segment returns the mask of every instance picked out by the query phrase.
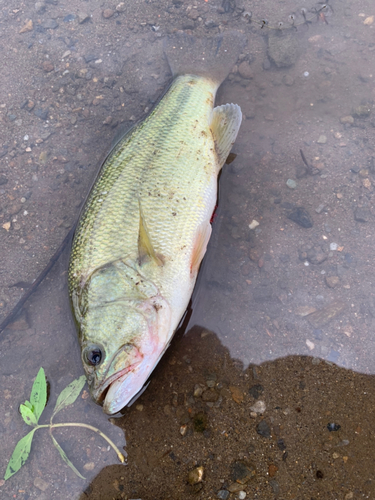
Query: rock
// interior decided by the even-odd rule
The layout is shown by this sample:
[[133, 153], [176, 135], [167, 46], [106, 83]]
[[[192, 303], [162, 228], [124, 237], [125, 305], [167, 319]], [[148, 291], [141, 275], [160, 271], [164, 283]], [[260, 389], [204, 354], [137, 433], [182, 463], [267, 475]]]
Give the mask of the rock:
[[339, 424], [333, 423], [328, 423], [327, 428], [329, 431], [330, 432], [334, 432], [338, 431], [341, 427]]
[[203, 432], [207, 429], [208, 425], [208, 419], [207, 415], [203, 412], [199, 412], [193, 416], [193, 425], [194, 431], [199, 432]]
[[319, 329], [341, 314], [346, 308], [346, 306], [343, 302], [339, 301], [335, 301], [330, 304], [324, 308], [311, 314], [306, 317], [309, 322], [314, 328]]
[[296, 315], [302, 317], [304, 317], [316, 311], [316, 308], [312, 306], [300, 306], [294, 309], [295, 316]]
[[297, 187], [297, 183], [293, 179], [289, 179], [286, 181], [286, 185], [291, 189], [295, 189]]
[[266, 438], [270, 438], [271, 436], [271, 432], [270, 428], [268, 424], [265, 420], [262, 420], [257, 426], [256, 430], [258, 434]]
[[108, 8], [108, 9], [103, 10], [102, 15], [105, 19], [109, 19], [110, 18], [114, 15], [114, 11], [113, 10]]
[[44, 3], [44, 2], [39, 1], [37, 2], [36, 2], [34, 7], [36, 12], [41, 14], [45, 12], [46, 7]]
[[305, 339], [307, 340], [305, 341], [307, 346], [309, 350], [313, 350], [315, 348], [315, 344], [311, 341], [309, 339]]
[[343, 116], [340, 120], [340, 123], [345, 124], [352, 124], [354, 123], [354, 119], [353, 116], [349, 115], [344, 117]]
[[294, 34], [286, 33], [289, 30], [275, 30], [275, 32], [271, 32], [268, 37], [268, 56], [275, 64], [279, 68], [292, 66], [297, 60], [299, 53], [299, 47], [298, 42]]
[[208, 388], [210, 389], [205, 390], [202, 395], [202, 400], [206, 402], [215, 402], [218, 400], [219, 396], [219, 394], [212, 388]]
[[238, 68], [238, 71], [241, 77], [245, 79], [253, 79], [253, 75], [254, 76], [249, 63], [248, 61], [242, 61]]
[[270, 477], [274, 477], [276, 474], [278, 470], [278, 467], [274, 464], [270, 464], [268, 468], [268, 472]]
[[46, 491], [49, 486], [49, 483], [44, 480], [40, 477], [36, 477], [34, 480], [34, 486], [41, 490], [42, 491]]
[[249, 389], [249, 394], [255, 399], [259, 399], [259, 397], [263, 394], [264, 390], [264, 388], [262, 385], [258, 384], [256, 384]]
[[199, 16], [198, 10], [193, 8], [192, 8], [188, 14], [188, 18], [193, 20], [197, 20], [197, 19]]
[[277, 444], [278, 448], [282, 451], [285, 451], [286, 447], [285, 443], [283, 439], [278, 439]]
[[32, 20], [28, 20], [20, 30], [19, 33], [20, 34], [34, 30], [33, 29], [33, 24]]
[[371, 214], [369, 210], [365, 208], [361, 208], [359, 207], [355, 209], [354, 214], [354, 219], [359, 222], [365, 223], [369, 221], [371, 216]]
[[8, 214], [12, 216], [18, 214], [22, 208], [22, 203], [13, 203], [12, 205], [8, 206], [7, 211]]
[[49, 19], [45, 21], [44, 21], [41, 26], [45, 29], [55, 29], [59, 26], [57, 22], [53, 19]]
[[294, 83], [295, 82], [293, 78], [289, 75], [284, 75], [282, 79], [282, 82], [287, 86], [292, 86]]
[[85, 463], [83, 467], [85, 469], [83, 470], [89, 471], [93, 470], [95, 467], [95, 463], [93, 462], [89, 462]]
[[326, 144], [327, 140], [327, 137], [324, 135], [320, 135], [317, 141], [318, 144]]
[[126, 8], [125, 2], [120, 2], [116, 7], [116, 11], [119, 12], [124, 12]]
[[266, 409], [266, 405], [264, 401], [260, 400], [258, 400], [255, 404], [250, 407], [250, 410], [255, 413], [260, 415], [264, 413]]
[[238, 499], [240, 500], [244, 500], [246, 497], [246, 492], [242, 490], [240, 492], [239, 490]]
[[288, 219], [292, 220], [294, 222], [302, 227], [306, 228], [310, 228], [313, 227], [313, 221], [308, 211], [303, 207], [297, 207], [292, 210], [288, 216]]
[[67, 22], [66, 23], [74, 21], [76, 19], [76, 15], [74, 14], [68, 14], [63, 18], [63, 22]]
[[280, 488], [279, 485], [277, 481], [273, 479], [272, 478], [269, 482], [270, 485], [273, 491], [273, 494], [276, 496], [278, 496], [280, 492]]
[[200, 397], [202, 394], [205, 388], [202, 384], [196, 384], [194, 387], [194, 394], [193, 392], [194, 397]]
[[230, 386], [229, 388], [231, 392], [232, 398], [236, 403], [240, 404], [243, 400], [244, 397], [243, 392], [241, 389], [235, 386]]
[[54, 70], [54, 65], [49, 61], [44, 61], [42, 65], [44, 71], [46, 72], [50, 72]]
[[80, 10], [77, 14], [79, 24], [83, 24], [84, 23], [90, 19], [90, 15], [85, 12], [81, 11]]
[[34, 113], [37, 117], [43, 120], [47, 120], [48, 118], [48, 114], [49, 112], [48, 108], [46, 109], [39, 108], [35, 110]]
[[366, 105], [361, 105], [352, 109], [352, 115], [357, 118], [364, 118], [369, 116], [371, 112], [371, 110], [370, 106]]
[[299, 257], [301, 261], [306, 261], [306, 260], [315, 265], [321, 264], [323, 262], [327, 259], [328, 255], [328, 253], [320, 246], [316, 246], [311, 248], [306, 251], [303, 251], [299, 250]]
[[242, 485], [246, 484], [248, 481], [255, 477], [256, 473], [256, 469], [254, 465], [250, 463], [242, 461], [237, 461], [232, 464], [230, 477], [233, 482], [236, 482]]
[[0, 186], [3, 185], [7, 184], [8, 183], [8, 179], [7, 178], [4, 174], [0, 174]]
[[241, 491], [243, 487], [243, 485], [236, 482], [233, 483], [228, 486], [228, 491], [232, 493], [235, 493]]
[[209, 28], [214, 28], [218, 26], [218, 23], [217, 23], [212, 19], [208, 20], [204, 23], [204, 24], [206, 28], [211, 29]]
[[198, 483], [202, 481], [204, 476], [204, 468], [203, 466], [199, 466], [189, 472], [188, 476], [188, 480], [189, 484], [193, 485]]
[[226, 500], [228, 499], [230, 494], [228, 490], [219, 490], [217, 494], [217, 498], [221, 500]]
[[339, 284], [340, 280], [341, 279], [337, 276], [326, 276], [325, 279], [326, 283], [329, 288], [334, 288]]

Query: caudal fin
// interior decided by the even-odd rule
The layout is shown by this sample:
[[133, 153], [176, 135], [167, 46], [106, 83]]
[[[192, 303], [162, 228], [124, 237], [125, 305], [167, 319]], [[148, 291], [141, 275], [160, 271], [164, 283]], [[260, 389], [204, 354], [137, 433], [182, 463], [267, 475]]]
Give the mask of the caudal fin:
[[247, 40], [246, 36], [237, 31], [229, 31], [210, 38], [198, 38], [184, 33], [175, 35], [168, 37], [164, 40], [164, 51], [168, 60], [173, 76], [184, 74], [189, 74], [207, 77], [215, 81], [219, 85], [225, 79], [232, 69], [236, 62]]

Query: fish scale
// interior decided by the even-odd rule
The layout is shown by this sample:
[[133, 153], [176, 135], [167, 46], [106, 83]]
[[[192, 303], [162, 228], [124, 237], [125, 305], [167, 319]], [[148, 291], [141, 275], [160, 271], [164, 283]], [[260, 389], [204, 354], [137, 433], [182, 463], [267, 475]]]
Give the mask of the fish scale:
[[[210, 220], [217, 199], [217, 176], [235, 140], [242, 118], [239, 105], [229, 104], [212, 109], [217, 88], [228, 73], [242, 46], [242, 36], [233, 35], [226, 39], [220, 36], [207, 40], [194, 40], [195, 60], [186, 49], [191, 39], [183, 37], [169, 47], [171, 68], [176, 76], [169, 89], [147, 118], [132, 129], [118, 142], [101, 167], [98, 177], [86, 201], [74, 236], [69, 268], [69, 289], [73, 311], [79, 331], [82, 360], [92, 397], [110, 414], [116, 413], [139, 393], [166, 349], [188, 305], [211, 232]], [[184, 74], [179, 67], [182, 53], [186, 54], [192, 69]]]
[[[207, 184], [207, 176], [212, 176], [217, 163], [212, 134], [208, 127], [198, 126], [199, 122], [208, 123], [208, 118], [212, 112], [212, 97], [216, 86], [214, 82], [188, 75], [177, 77], [168, 93], [169, 100], [163, 99], [142, 125], [134, 130], [119, 143], [106, 161], [95, 186], [88, 200], [74, 238], [69, 276], [71, 290], [79, 282], [85, 281], [92, 271], [112, 261], [129, 256], [137, 257], [139, 215], [137, 199], [141, 199], [142, 207], [149, 232], [156, 251], [168, 259], [173, 259], [176, 244], [182, 247], [191, 243], [197, 225], [213, 207], [217, 181]], [[170, 134], [171, 129], [178, 129], [178, 134]], [[213, 202], [207, 207], [208, 198]]]

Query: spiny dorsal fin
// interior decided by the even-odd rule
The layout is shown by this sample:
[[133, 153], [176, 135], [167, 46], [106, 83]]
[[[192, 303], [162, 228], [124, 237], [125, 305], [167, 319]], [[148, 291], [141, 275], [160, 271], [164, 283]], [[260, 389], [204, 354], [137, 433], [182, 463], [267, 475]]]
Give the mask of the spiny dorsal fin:
[[150, 259], [154, 260], [157, 265], [161, 266], [163, 263], [161, 259], [157, 256], [150, 239], [149, 235], [142, 210], [140, 199], [139, 202], [139, 228], [138, 243], [138, 247], [139, 265]]
[[219, 170], [222, 168], [228, 156], [237, 136], [242, 120], [242, 115], [240, 107], [235, 104], [227, 104], [221, 106], [215, 107], [213, 111], [211, 125], [210, 127], [216, 144], [216, 152], [218, 156], [219, 164]]

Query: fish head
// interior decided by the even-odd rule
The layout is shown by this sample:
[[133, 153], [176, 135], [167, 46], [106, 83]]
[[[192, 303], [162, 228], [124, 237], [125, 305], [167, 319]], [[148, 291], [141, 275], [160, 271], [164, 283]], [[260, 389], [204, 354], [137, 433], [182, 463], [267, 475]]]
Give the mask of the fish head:
[[[120, 283], [115, 280], [116, 292], [111, 291], [113, 287], [113, 274], [107, 273], [108, 282], [104, 282], [107, 289], [105, 294], [98, 286], [98, 280], [92, 279], [85, 307], [81, 311], [85, 314], [80, 317], [81, 356], [91, 395], [95, 402], [102, 405], [105, 412], [109, 414], [116, 413], [129, 403], [143, 387], [167, 346], [170, 335], [170, 310], [169, 305], [154, 286], [147, 285], [140, 291], [129, 293], [129, 287], [121, 292]], [[99, 279], [99, 284], [102, 288], [103, 283]], [[89, 300], [94, 296], [95, 300]]]

